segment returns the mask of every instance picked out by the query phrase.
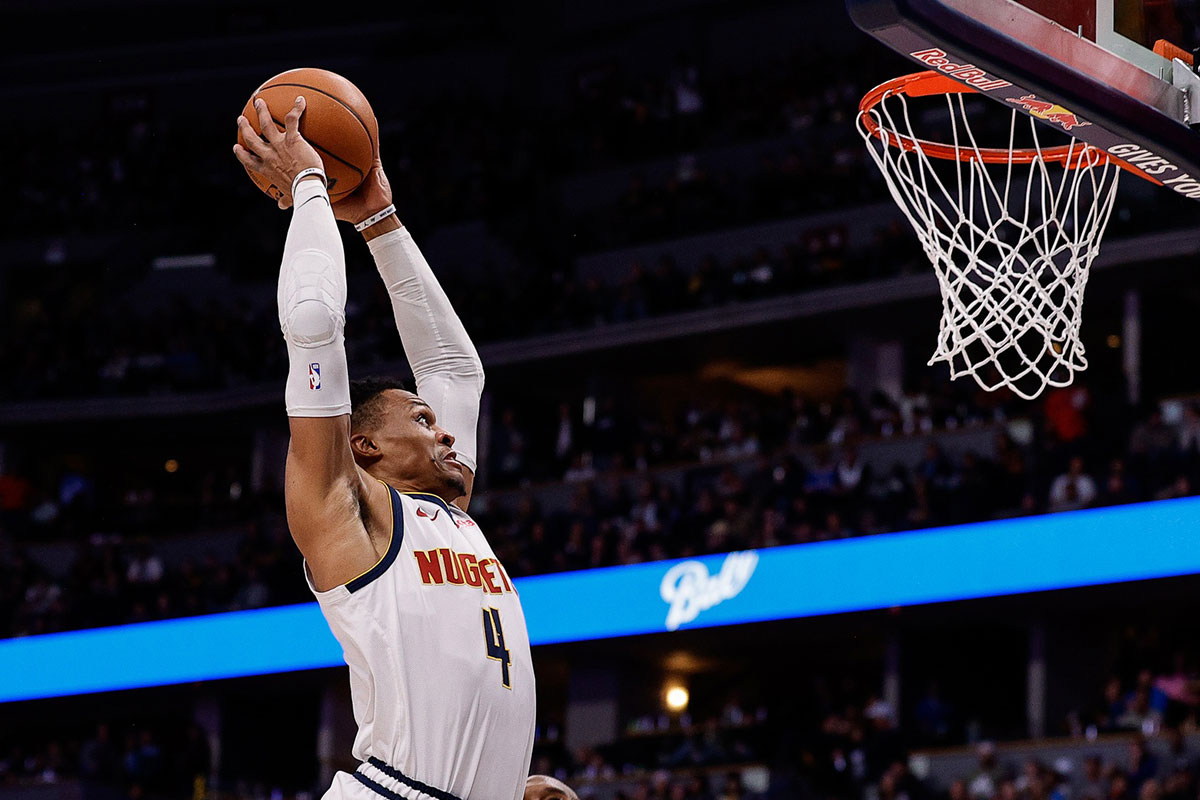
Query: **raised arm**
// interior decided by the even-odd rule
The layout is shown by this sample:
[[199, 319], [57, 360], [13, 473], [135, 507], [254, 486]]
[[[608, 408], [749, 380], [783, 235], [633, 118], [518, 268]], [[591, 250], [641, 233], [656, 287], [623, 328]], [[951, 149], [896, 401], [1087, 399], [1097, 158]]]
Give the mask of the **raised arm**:
[[454, 436], [457, 459], [465, 468], [466, 494], [453, 502], [465, 511], [469, 503], [477, 464], [477, 434], [480, 400], [485, 376], [477, 351], [442, 287], [410, 235], [396, 217], [388, 182], [377, 159], [362, 188], [335, 206], [337, 218], [356, 223], [376, 221], [362, 231], [390, 297], [397, 327], [416, 385], [417, 394], [433, 409], [440, 427]]
[[[285, 493], [289, 528], [308, 565], [318, 591], [345, 583], [370, 568], [386, 547], [388, 520], [379, 521], [371, 511], [387, 501], [385, 490], [356, 467], [349, 442], [351, 409], [343, 329], [346, 289], [344, 252], [326, 189], [319, 155], [298, 134], [298, 122], [305, 106], [301, 97], [285, 120], [285, 131], [278, 131], [264, 106], [259, 109], [261, 139], [243, 118], [238, 118], [246, 148], [235, 146], [235, 153], [244, 166], [272, 177], [276, 185], [292, 187], [280, 202], [281, 207], [294, 206], [282, 260], [277, 296], [280, 322], [290, 360], [285, 396], [291, 434], [285, 474]], [[380, 529], [383, 536], [370, 535]]]

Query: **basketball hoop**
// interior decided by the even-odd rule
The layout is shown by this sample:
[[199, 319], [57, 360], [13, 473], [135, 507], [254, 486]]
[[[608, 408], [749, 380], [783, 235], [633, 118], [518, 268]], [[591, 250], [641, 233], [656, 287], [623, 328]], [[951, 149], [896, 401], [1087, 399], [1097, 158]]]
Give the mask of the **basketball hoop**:
[[[1076, 139], [1062, 146], [1042, 147], [1037, 122], [1030, 118], [1026, 135], [1023, 116], [1014, 106], [1008, 128], [1008, 147], [980, 147], [972, 132], [965, 97], [979, 92], [934, 71], [903, 76], [875, 87], [861, 101], [856, 125], [894, 198], [916, 232], [939, 280], [943, 309], [936, 349], [929, 363], [947, 362], [953, 379], [970, 374], [986, 391], [1005, 387], [1030, 400], [1049, 386], [1066, 386], [1088, 366], [1080, 336], [1083, 295], [1090, 270], [1114, 204], [1122, 162]], [[912, 124], [926, 121], [927, 113], [911, 114], [908, 98], [943, 95], [949, 112], [949, 145], [924, 140], [914, 133]], [[1040, 113], [1065, 129], [1082, 122], [1064, 108], [1053, 106]]]

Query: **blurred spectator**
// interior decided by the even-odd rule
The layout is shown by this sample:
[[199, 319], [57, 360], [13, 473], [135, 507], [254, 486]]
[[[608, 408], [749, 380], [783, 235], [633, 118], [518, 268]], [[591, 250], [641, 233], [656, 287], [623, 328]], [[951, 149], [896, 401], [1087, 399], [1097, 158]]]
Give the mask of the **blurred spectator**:
[[1171, 671], [1154, 679], [1154, 688], [1165, 696], [1169, 704], [1174, 706], [1174, 712], [1166, 722], [1175, 732], [1180, 721], [1178, 716], [1189, 711], [1194, 711], [1200, 703], [1200, 697], [1197, 693], [1200, 682], [1195, 674], [1188, 668], [1187, 659], [1183, 653], [1178, 652], [1173, 655]]
[[1110, 460], [1108, 473], [1103, 482], [1098, 501], [1100, 505], [1117, 505], [1135, 502], [1142, 499], [1139, 485], [1136, 479], [1130, 476], [1127, 472], [1124, 459], [1115, 458]]
[[998, 787], [1004, 775], [998, 761], [995, 745], [991, 741], [980, 742], [976, 749], [978, 763], [977, 768], [967, 780], [967, 789], [971, 800], [991, 800], [997, 795]]
[[1200, 410], [1195, 403], [1189, 403], [1184, 406], [1184, 418], [1179, 430], [1178, 448], [1181, 452], [1200, 451]]
[[1075, 796], [1079, 800], [1106, 800], [1107, 794], [1103, 769], [1103, 763], [1101, 757], [1097, 755], [1090, 755], [1085, 758], [1082, 771], [1075, 784]]
[[1054, 512], [1079, 509], [1089, 506], [1097, 497], [1097, 490], [1094, 480], [1084, 472], [1084, 463], [1080, 456], [1071, 457], [1067, 472], [1056, 477], [1051, 486], [1049, 497], [1049, 510]]
[[[1139, 735], [1131, 743], [1129, 749], [1129, 759], [1127, 773], [1130, 791], [1140, 796], [1145, 785], [1153, 780], [1159, 773], [1158, 758], [1148, 752], [1145, 739]], [[1156, 795], [1161, 794], [1161, 787], [1156, 785], [1152, 791]]]
[[1045, 394], [1044, 405], [1047, 431], [1057, 443], [1068, 445], [1080, 441], [1088, 431], [1086, 414], [1091, 402], [1090, 393], [1084, 385], [1077, 385], [1051, 389]]
[[916, 730], [919, 740], [930, 745], [946, 744], [949, 740], [951, 731], [952, 710], [942, 697], [937, 682], [931, 681], [924, 695], [917, 703], [913, 711]]
[[1187, 475], [1179, 474], [1167, 486], [1155, 493], [1154, 498], [1158, 500], [1165, 500], [1190, 496], [1193, 494], [1191, 481]]
[[163, 579], [164, 569], [161, 559], [153, 552], [148, 543], [144, 543], [138, 548], [137, 552], [129, 561], [126, 573], [126, 582], [132, 585], [141, 584], [156, 584]]

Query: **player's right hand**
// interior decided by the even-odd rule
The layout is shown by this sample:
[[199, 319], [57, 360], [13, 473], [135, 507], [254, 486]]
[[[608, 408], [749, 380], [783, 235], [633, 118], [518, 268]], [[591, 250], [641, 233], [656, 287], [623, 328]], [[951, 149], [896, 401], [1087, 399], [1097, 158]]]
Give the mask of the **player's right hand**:
[[351, 193], [333, 204], [333, 211], [336, 219], [355, 224], [375, 214], [390, 205], [393, 200], [390, 185], [384, 172], [380, 158], [376, 156], [371, 169], [359, 187]]
[[322, 160], [316, 150], [301, 137], [298, 128], [300, 119], [306, 107], [305, 99], [301, 95], [284, 119], [285, 129], [280, 131], [271, 117], [265, 102], [259, 98], [255, 98], [254, 105], [263, 134], [259, 135], [244, 116], [239, 116], [237, 122], [241, 138], [248, 145], [234, 144], [234, 154], [246, 169], [262, 174], [284, 192], [277, 202], [282, 210], [292, 205], [291, 188], [295, 176], [305, 169], [313, 167], [323, 168]]

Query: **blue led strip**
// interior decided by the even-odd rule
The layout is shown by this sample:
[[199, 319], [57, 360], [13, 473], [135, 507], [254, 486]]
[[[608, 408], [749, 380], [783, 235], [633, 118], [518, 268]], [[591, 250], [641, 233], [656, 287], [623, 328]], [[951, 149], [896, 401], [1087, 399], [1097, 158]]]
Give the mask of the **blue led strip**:
[[[687, 628], [715, 626], [1032, 592], [1200, 573], [1200, 498], [1181, 499], [759, 550], [756, 571], [740, 594], [703, 612]], [[518, 585], [533, 643], [544, 644], [664, 631], [667, 605], [659, 596], [660, 582], [673, 562], [655, 563], [534, 577]], [[715, 575], [726, 556], [697, 558]]]
[[[536, 645], [1003, 595], [1200, 573], [1200, 498], [1183, 499], [755, 551], [517, 579], [532, 643]], [[0, 641], [0, 702], [337, 666], [343, 663], [340, 651], [315, 603]]]
[[342, 652], [315, 603], [53, 634], [0, 641], [0, 701], [7, 701], [114, 690], [325, 667], [342, 663]]

